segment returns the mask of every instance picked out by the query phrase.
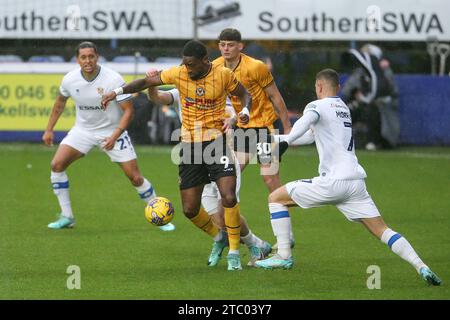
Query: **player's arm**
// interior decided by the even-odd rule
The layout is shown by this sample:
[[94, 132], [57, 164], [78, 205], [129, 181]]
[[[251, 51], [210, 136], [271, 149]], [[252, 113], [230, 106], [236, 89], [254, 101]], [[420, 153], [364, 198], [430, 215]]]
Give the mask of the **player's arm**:
[[233, 128], [237, 121], [237, 115], [233, 106], [229, 98], [227, 98], [226, 103], [225, 111], [226, 117], [224, 120], [224, 124], [222, 128], [223, 132], [227, 132]]
[[[148, 96], [151, 101], [157, 104], [164, 105], [170, 105], [174, 103], [174, 98], [172, 94], [168, 92], [159, 90], [156, 87], [152, 86], [148, 88]], [[151, 68], [146, 72], [146, 76], [149, 77], [159, 76], [160, 72], [156, 69], [155, 68]]]
[[119, 106], [123, 111], [122, 118], [121, 116], [118, 126], [114, 130], [110, 137], [106, 138], [104, 141], [103, 148], [106, 150], [112, 150], [117, 140], [123, 132], [127, 129], [133, 118], [134, 114], [134, 109], [133, 104], [131, 98], [123, 101], [119, 102]]
[[[294, 146], [307, 145], [312, 144], [315, 140], [315, 138], [314, 133], [312, 129], [310, 129], [304, 134], [298, 138], [296, 140], [292, 141], [290, 145]], [[287, 134], [282, 134], [284, 135], [274, 135], [274, 138], [275, 142], [281, 142], [286, 141], [286, 140], [288, 136]]]
[[249, 93], [240, 82], [237, 86], [230, 94], [239, 98], [242, 106], [244, 106], [242, 110], [239, 114], [239, 121], [244, 125], [248, 123], [250, 119], [249, 116], [252, 103], [252, 97]]
[[157, 104], [162, 105], [170, 105], [174, 103], [174, 99], [171, 93], [166, 91], [159, 90], [155, 87], [153, 86], [148, 88], [148, 96], [150, 100], [151, 101]]
[[283, 125], [284, 131], [287, 135], [291, 130], [291, 124], [289, 119], [288, 112], [285, 102], [274, 81], [264, 88], [265, 93], [266, 93], [273, 105]]
[[285, 136], [284, 141], [288, 143], [289, 145], [293, 145], [295, 141], [301, 137], [309, 130], [311, 125], [316, 124], [320, 117], [318, 113], [314, 111], [306, 111], [303, 116], [295, 122], [290, 133], [289, 134]]
[[117, 88], [110, 92], [102, 96], [102, 104], [103, 108], [106, 108], [108, 103], [113, 100], [119, 95], [139, 92], [152, 86], [156, 86], [162, 84], [159, 74], [150, 77], [148, 76], [144, 78], [137, 79], [129, 83], [124, 86]]
[[51, 146], [53, 145], [54, 135], [53, 130], [57, 122], [64, 110], [67, 102], [68, 98], [61, 94], [58, 94], [55, 101], [46, 129], [42, 137], [42, 139], [47, 146]]

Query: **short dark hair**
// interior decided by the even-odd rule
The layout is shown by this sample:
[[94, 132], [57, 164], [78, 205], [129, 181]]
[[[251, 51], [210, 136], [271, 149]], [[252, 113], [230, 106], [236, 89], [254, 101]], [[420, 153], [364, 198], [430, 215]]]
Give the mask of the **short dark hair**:
[[316, 80], [325, 80], [335, 88], [338, 88], [339, 84], [339, 74], [333, 69], [329, 68], [319, 71], [316, 75]]
[[185, 45], [182, 52], [183, 56], [192, 57], [194, 57], [198, 59], [203, 59], [206, 55], [207, 57], [207, 49], [205, 45], [199, 41], [193, 40], [189, 40]]
[[95, 44], [93, 42], [85, 41], [84, 41], [77, 46], [76, 51], [76, 57], [80, 56], [79, 55], [79, 51], [82, 49], [87, 48], [93, 48], [96, 54], [98, 54], [97, 48]]
[[234, 41], [241, 42], [241, 34], [239, 30], [232, 28], [227, 28], [223, 30], [222, 31], [219, 36], [219, 41]]

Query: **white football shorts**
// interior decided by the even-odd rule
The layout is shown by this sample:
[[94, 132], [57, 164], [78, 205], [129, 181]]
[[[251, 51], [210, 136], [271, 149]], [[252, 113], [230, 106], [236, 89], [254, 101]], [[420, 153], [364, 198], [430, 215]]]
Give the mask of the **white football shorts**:
[[304, 179], [286, 183], [286, 189], [290, 196], [300, 207], [305, 209], [327, 205], [335, 205], [345, 216], [349, 221], [357, 221], [362, 218], [371, 218], [380, 216], [378, 209], [367, 191], [364, 179], [352, 180], [343, 180], [325, 179], [320, 177], [316, 177], [312, 179]]
[[[212, 182], [205, 185], [203, 190], [201, 203], [206, 212], [210, 215], [212, 215], [218, 212], [219, 202], [221, 200], [221, 196], [216, 183]], [[236, 192], [237, 202], [240, 202], [239, 196], [241, 180], [241, 173], [239, 164], [236, 159], [235, 167], [236, 169]]]
[[106, 150], [102, 148], [105, 139], [110, 136], [100, 132], [98, 134], [94, 131], [90, 132], [77, 127], [73, 127], [61, 142], [61, 144], [65, 144], [79, 151], [84, 154], [86, 154], [95, 146], [99, 147], [103, 151], [109, 156], [112, 162], [126, 162], [137, 158], [135, 151], [130, 138], [128, 135], [127, 131], [124, 131], [117, 140], [112, 150]]

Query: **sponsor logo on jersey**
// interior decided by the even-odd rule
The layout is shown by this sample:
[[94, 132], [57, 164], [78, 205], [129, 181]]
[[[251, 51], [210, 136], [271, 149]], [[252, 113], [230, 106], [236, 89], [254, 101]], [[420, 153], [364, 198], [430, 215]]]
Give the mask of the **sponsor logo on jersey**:
[[346, 107], [342, 105], [333, 103], [332, 103], [329, 105], [333, 108], [337, 108], [346, 109]]
[[99, 95], [103, 95], [104, 93], [104, 88], [99, 88], [101, 87], [97, 88], [97, 93], [98, 91]]
[[85, 106], [81, 105], [77, 107], [79, 108], [79, 110], [87, 111], [92, 110], [102, 110], [104, 109], [100, 106]]
[[347, 119], [351, 119], [351, 117], [349, 113], [348, 112], [340, 111], [336, 111], [336, 115], [337, 117]]
[[216, 106], [217, 99], [213, 99], [197, 98], [194, 99], [187, 97], [185, 99], [185, 106], [188, 107], [194, 107], [194, 106], [198, 109], [202, 110], [206, 110], [215, 108]]

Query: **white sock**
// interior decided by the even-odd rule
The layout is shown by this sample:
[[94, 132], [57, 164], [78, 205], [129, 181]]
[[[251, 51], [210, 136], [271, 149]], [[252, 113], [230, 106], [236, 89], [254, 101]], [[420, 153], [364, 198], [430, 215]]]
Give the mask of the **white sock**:
[[221, 230], [219, 230], [218, 234], [212, 239], [216, 242], [221, 241], [224, 237], [228, 237], [227, 233], [225, 231]]
[[254, 234], [253, 234], [251, 230], [249, 228], [249, 231], [247, 235], [245, 236], [241, 236], [241, 239], [244, 244], [248, 246], [246, 247], [256, 246], [260, 248], [262, 248], [264, 245], [264, 241], [262, 240]]
[[273, 231], [277, 239], [278, 247], [278, 254], [284, 259], [291, 257], [290, 237], [291, 231], [291, 221], [288, 209], [286, 206], [276, 203], [269, 203], [269, 209], [271, 216], [271, 223]]
[[58, 200], [61, 210], [61, 214], [65, 217], [69, 218], [73, 218], [73, 215], [69, 193], [69, 184], [68, 177], [65, 171], [61, 172], [55, 172], [51, 171], [51, 181], [54, 193]]
[[409, 263], [419, 272], [422, 267], [427, 267], [417, 254], [413, 248], [410, 244], [404, 237], [392, 230], [388, 228], [383, 233], [381, 237], [381, 241], [389, 246], [393, 252]]
[[146, 204], [151, 200], [156, 197], [156, 194], [150, 182], [144, 177], [144, 181], [142, 185], [141, 186], [135, 187], [140, 197]]

